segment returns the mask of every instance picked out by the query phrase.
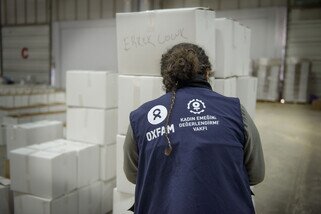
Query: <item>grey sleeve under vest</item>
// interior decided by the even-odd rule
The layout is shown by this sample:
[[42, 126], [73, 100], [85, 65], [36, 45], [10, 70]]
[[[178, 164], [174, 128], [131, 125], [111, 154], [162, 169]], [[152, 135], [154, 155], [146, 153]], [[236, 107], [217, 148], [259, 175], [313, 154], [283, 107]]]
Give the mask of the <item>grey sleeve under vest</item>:
[[245, 139], [244, 154], [244, 161], [245, 165], [249, 178], [250, 185], [255, 185], [263, 181], [265, 174], [265, 165], [263, 153], [261, 143], [260, 137], [257, 129], [253, 121], [248, 113], [245, 108], [241, 105], [241, 111], [243, 119]]
[[131, 125], [129, 125], [125, 139], [124, 146], [123, 145], [124, 155], [124, 162], [123, 169], [127, 178], [131, 183], [136, 184], [136, 180], [138, 168], [138, 155], [136, 143], [134, 139], [133, 132]]
[[[265, 166], [263, 154], [260, 137], [256, 127], [253, 121], [243, 106], [241, 106], [241, 110], [243, 119], [245, 135], [244, 160], [246, 169], [249, 177], [250, 185], [255, 185], [263, 181], [265, 173]], [[135, 184], [137, 175], [138, 163], [138, 155], [136, 143], [133, 134], [132, 127], [129, 125], [124, 144], [123, 148], [124, 152], [124, 162], [123, 169], [127, 178], [130, 182]]]

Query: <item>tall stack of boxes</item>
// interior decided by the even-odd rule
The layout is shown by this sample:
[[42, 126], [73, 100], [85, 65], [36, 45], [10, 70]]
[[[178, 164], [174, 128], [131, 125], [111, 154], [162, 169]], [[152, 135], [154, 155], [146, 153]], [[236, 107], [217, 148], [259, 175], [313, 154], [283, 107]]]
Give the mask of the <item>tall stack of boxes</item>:
[[187, 8], [183, 9], [160, 10], [132, 13], [124, 13], [116, 15], [117, 29], [118, 65], [119, 75], [119, 101], [117, 147], [117, 188], [114, 189], [114, 213], [125, 213], [134, 204], [134, 194], [135, 186], [128, 181], [123, 171], [123, 146], [129, 123], [129, 113], [145, 102], [156, 98], [165, 93], [162, 87], [162, 79], [160, 76], [160, 64], [161, 56], [170, 48], [174, 45], [183, 42], [195, 43], [204, 48], [213, 64], [215, 56], [215, 12], [200, 8]]
[[[87, 157], [93, 157], [94, 153], [98, 153], [98, 147], [94, 145], [79, 143], [60, 139], [40, 144], [36, 144], [11, 151], [11, 188], [14, 192], [14, 199], [15, 213], [20, 214], [32, 213], [36, 214], [47, 213], [72, 213], [77, 214], [80, 208], [79, 198], [92, 193], [88, 191], [82, 194], [80, 190], [85, 189], [89, 186], [81, 187], [84, 183], [91, 183], [93, 177], [98, 177], [99, 173], [97, 169], [96, 174], [91, 164], [99, 164], [99, 157], [96, 155], [96, 161]], [[81, 165], [84, 161], [86, 158], [87, 165]], [[82, 206], [89, 207], [88, 202]], [[91, 212], [94, 213], [101, 213], [99, 212]]]
[[308, 100], [308, 85], [310, 69], [310, 61], [298, 58], [292, 57], [287, 59], [286, 64], [283, 92], [283, 98], [284, 98], [286, 102], [293, 102], [306, 103]]
[[251, 116], [255, 116], [256, 97], [257, 89], [257, 78], [250, 76], [250, 55], [251, 33], [250, 29], [231, 19], [223, 18], [215, 18], [216, 34], [216, 40], [214, 72], [215, 79], [211, 80], [213, 90], [225, 96], [234, 97], [238, 97], [243, 105]]
[[260, 58], [256, 64], [256, 72], [255, 72], [258, 79], [258, 89], [257, 98], [258, 100], [273, 101], [278, 101], [279, 99], [280, 76], [281, 65], [281, 61], [280, 59], [276, 59]]
[[[12, 142], [19, 141], [15, 145], [29, 144], [29, 141], [36, 143], [45, 140], [46, 142], [15, 149], [10, 152], [12, 188], [15, 192], [14, 197], [15, 213], [20, 214], [32, 213], [37, 214], [47, 213], [52, 214], [68, 213], [81, 214], [104, 214], [112, 211], [113, 190], [116, 184], [115, 178], [116, 152], [117, 100], [117, 77], [116, 73], [101, 71], [69, 71], [67, 75], [67, 140], [62, 139], [52, 140], [46, 130], [38, 130], [37, 133], [28, 126], [24, 125], [19, 126], [20, 129], [11, 130]], [[34, 137], [26, 143], [23, 136]], [[42, 134], [41, 140], [38, 132]], [[23, 132], [20, 128], [25, 127]]]
[[[97, 168], [95, 171], [99, 172], [96, 181], [89, 184], [79, 189], [79, 213], [106, 213], [112, 210], [112, 191], [115, 186], [116, 168], [116, 141], [117, 119], [117, 74], [112, 72], [102, 71], [69, 71], [67, 74], [67, 139], [95, 145], [98, 147], [97, 154], [91, 157], [99, 157], [99, 163], [91, 165], [92, 168]], [[83, 165], [87, 164], [84, 158]]]

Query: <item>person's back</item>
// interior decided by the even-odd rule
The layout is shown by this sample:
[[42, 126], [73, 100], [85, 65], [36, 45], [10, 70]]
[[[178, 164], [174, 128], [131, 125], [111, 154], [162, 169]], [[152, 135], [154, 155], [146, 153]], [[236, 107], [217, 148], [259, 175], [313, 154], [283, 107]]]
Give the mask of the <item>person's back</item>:
[[[136, 182], [135, 203], [135, 213], [144, 214], [172, 213], [176, 214], [213, 213], [254, 213], [251, 195], [249, 173], [245, 162], [247, 158], [245, 152], [247, 137], [244, 126], [244, 113], [238, 99], [225, 97], [214, 92], [203, 75], [196, 74], [190, 80], [183, 83], [176, 83], [174, 90], [157, 99], [146, 103], [130, 114], [130, 133], [126, 136], [126, 141], [135, 141], [137, 160], [133, 161], [131, 155], [127, 156], [129, 147], [125, 145], [125, 163], [134, 162], [138, 168]], [[123, 167], [128, 173], [128, 165]]]

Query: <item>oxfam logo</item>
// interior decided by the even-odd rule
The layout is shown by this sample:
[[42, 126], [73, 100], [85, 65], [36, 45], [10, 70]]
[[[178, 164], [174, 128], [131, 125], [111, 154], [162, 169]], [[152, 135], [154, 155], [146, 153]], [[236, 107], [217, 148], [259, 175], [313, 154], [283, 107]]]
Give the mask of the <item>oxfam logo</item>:
[[152, 125], [156, 125], [164, 121], [167, 115], [167, 110], [165, 106], [161, 105], [156, 105], [158, 106], [154, 106], [148, 113], [147, 118], [150, 124], [151, 123]]
[[187, 105], [187, 108], [191, 113], [196, 114], [200, 114], [205, 111], [206, 105], [205, 107], [205, 103], [201, 100], [197, 99], [193, 99], [189, 101]]

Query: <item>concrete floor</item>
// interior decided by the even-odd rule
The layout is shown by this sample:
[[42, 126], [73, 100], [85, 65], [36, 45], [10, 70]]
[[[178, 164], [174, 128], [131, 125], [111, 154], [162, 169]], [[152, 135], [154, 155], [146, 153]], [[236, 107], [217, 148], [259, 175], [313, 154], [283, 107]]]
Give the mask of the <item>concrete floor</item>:
[[258, 214], [321, 214], [321, 111], [316, 111], [311, 109], [310, 105], [281, 104], [275, 103], [258, 103], [257, 108], [255, 121], [260, 133], [265, 157], [266, 171], [266, 176], [263, 182], [255, 187], [255, 193], [256, 209]]

